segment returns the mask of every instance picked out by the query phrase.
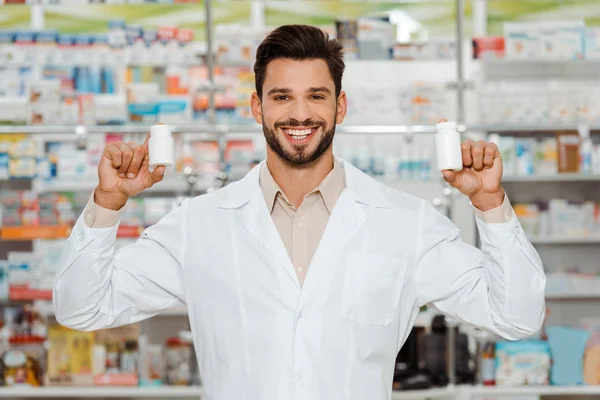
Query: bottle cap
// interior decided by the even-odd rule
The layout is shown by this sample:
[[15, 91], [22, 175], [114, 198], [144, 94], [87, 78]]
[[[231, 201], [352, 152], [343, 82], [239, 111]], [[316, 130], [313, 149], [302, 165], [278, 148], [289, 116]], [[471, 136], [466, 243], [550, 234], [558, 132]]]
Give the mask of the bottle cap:
[[455, 130], [457, 129], [457, 124], [454, 122], [440, 122], [435, 125], [436, 130], [452, 129]]
[[156, 124], [151, 126], [150, 130], [150, 134], [151, 136], [160, 135], [167, 135], [171, 136], [172, 130], [171, 126], [164, 124]]

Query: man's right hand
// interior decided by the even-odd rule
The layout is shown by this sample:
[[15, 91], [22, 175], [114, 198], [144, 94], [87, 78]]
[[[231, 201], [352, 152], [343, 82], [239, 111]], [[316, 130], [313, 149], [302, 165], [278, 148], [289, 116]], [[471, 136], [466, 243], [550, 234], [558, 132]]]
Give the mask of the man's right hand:
[[110, 144], [105, 147], [98, 167], [99, 183], [94, 192], [94, 202], [100, 206], [112, 210], [119, 210], [124, 206], [130, 196], [134, 196], [147, 189], [163, 179], [165, 170], [163, 166], [156, 167], [151, 173], [149, 168], [148, 143], [149, 135], [141, 146], [131, 142], [127, 143], [119, 142]]

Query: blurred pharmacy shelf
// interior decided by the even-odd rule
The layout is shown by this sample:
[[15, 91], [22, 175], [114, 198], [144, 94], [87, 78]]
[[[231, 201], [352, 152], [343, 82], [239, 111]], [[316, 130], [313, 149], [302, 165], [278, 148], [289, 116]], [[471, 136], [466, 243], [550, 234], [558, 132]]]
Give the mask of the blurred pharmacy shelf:
[[[145, 133], [148, 129], [150, 125], [138, 125], [135, 124], [131, 125], [21, 125], [0, 125], [0, 133], [5, 134], [17, 133], [46, 134], [73, 134], [78, 130], [85, 133]], [[430, 133], [435, 133], [435, 125], [345, 125], [341, 124], [336, 127], [336, 132], [361, 134]], [[218, 125], [211, 127], [199, 124], [186, 124], [184, 125], [172, 125], [174, 132], [179, 133], [262, 133], [262, 130], [259, 124], [237, 125]], [[466, 127], [461, 125], [458, 130], [465, 131]]]
[[576, 244], [580, 245], [587, 244], [600, 244], [600, 236], [535, 236], [527, 236], [532, 244], [543, 245], [547, 245], [562, 244], [566, 245], [571, 244]]
[[600, 77], [600, 60], [582, 59], [583, 60], [559, 59], [490, 59], [482, 62], [482, 77], [487, 80], [500, 80], [504, 79], [519, 80], [545, 80], [558, 77], [565, 79], [582, 79], [586, 78], [591, 79]]
[[437, 388], [418, 390], [394, 391], [392, 398], [394, 400], [419, 400], [428, 399], [432, 400], [437, 399], [451, 399], [456, 397], [458, 391], [450, 387], [446, 388], [442, 387], [443, 388]]
[[[467, 131], [498, 133], [514, 134], [523, 133], [540, 133], [560, 131], [574, 131], [578, 129], [578, 124], [489, 124], [491, 125], [483, 124], [467, 125]], [[592, 134], [600, 130], [600, 126], [595, 124], [588, 125]]]
[[[165, 386], [161, 387], [44, 387], [40, 388], [26, 387], [0, 388], [0, 398], [58, 398], [62, 399], [71, 398], [162, 398], [166, 399], [183, 398], [192, 398], [200, 400], [202, 396], [202, 388], [198, 386]], [[454, 387], [425, 389], [421, 390], [393, 391], [392, 400], [457, 399], [479, 399], [483, 397], [512, 398], [519, 396], [589, 396], [600, 395], [600, 386], [534, 386], [512, 387], [490, 386], [465, 386], [461, 385]]]
[[545, 296], [547, 300], [596, 300], [600, 299], [600, 291], [594, 292], [570, 291], [572, 292], [547, 292]]
[[202, 395], [202, 388], [198, 386], [165, 386], [161, 387], [54, 387], [43, 387], [39, 388], [33, 387], [6, 387], [0, 388], [0, 398], [18, 399], [19, 398], [55, 398], [59, 399], [70, 398], [162, 398], [166, 399], [187, 398], [201, 399]]
[[[33, 188], [37, 193], [52, 192], [91, 192], [96, 187], [98, 182], [94, 179], [64, 179], [59, 178], [47, 181], [37, 180], [33, 180], [34, 184]], [[147, 190], [150, 192], [185, 192], [189, 187], [185, 174], [177, 173], [169, 174], [168, 171], [163, 180]]]
[[555, 182], [585, 182], [600, 181], [600, 175], [596, 174], [568, 173], [562, 173], [560, 174], [536, 175], [518, 175], [504, 176], [501, 180], [505, 183], [525, 183], [548, 182], [554, 183]]
[[596, 385], [586, 386], [533, 386], [513, 387], [491, 386], [484, 386], [470, 387], [464, 391], [473, 399], [490, 396], [500, 397], [501, 396], [511, 397], [518, 396], [583, 396], [600, 395], [600, 386]]

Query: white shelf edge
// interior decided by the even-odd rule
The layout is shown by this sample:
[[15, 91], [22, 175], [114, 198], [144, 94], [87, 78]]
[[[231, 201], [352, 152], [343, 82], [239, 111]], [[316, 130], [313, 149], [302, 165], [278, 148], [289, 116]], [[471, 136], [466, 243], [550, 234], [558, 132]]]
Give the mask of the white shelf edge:
[[199, 386], [188, 386], [190, 387], [176, 386], [146, 387], [104, 387], [100, 386], [92, 387], [55, 387], [47, 386], [38, 388], [32, 387], [6, 387], [0, 388], [0, 398], [108, 398], [168, 398], [181, 397], [194, 398], [199, 400], [202, 396], [202, 388]]
[[[501, 133], [508, 133], [529, 132], [533, 133], [538, 132], [546, 132], [566, 130], [577, 130], [578, 123], [552, 124], [554, 123], [541, 123], [537, 124], [475, 124], [467, 125], [467, 131], [479, 131]], [[596, 124], [587, 123], [589, 126], [591, 131], [596, 131], [600, 130], [600, 125]]]
[[563, 293], [557, 292], [553, 293], [546, 293], [546, 299], [549, 300], [596, 300], [600, 299], [600, 292], [561, 292]]
[[457, 393], [457, 390], [450, 388], [429, 388], [431, 389], [413, 390], [396, 390], [393, 392], [392, 399], [395, 400], [411, 400], [434, 399], [447, 399], [455, 397]]
[[479, 396], [491, 396], [534, 395], [556, 396], [569, 395], [600, 395], [600, 385], [589, 386], [583, 385], [581, 386], [528, 386], [518, 387], [496, 386], [487, 387], [483, 386], [477, 386], [466, 389], [472, 398]]
[[[49, 181], [36, 181], [34, 178], [34, 189], [40, 193], [51, 192], [92, 191], [97, 185], [97, 181], [95, 178], [68, 179], [57, 178]], [[183, 174], [170, 174], [168, 172], [163, 180], [146, 190], [150, 192], [170, 192], [187, 191], [188, 185]]]
[[600, 174], [587, 174], [573, 173], [561, 173], [563, 174], [535, 175], [525, 175], [521, 176], [517, 175], [506, 176], [502, 178], [502, 183], [525, 183], [548, 182], [579, 182], [600, 181]]
[[532, 236], [528, 236], [529, 241], [533, 244], [542, 245], [547, 245], [560, 244], [564, 245], [573, 244], [600, 244], [600, 236], [579, 237], [541, 236]]
[[[336, 132], [347, 133], [359, 133], [363, 134], [376, 133], [435, 133], [435, 126], [426, 124], [404, 125], [346, 125], [342, 124], [336, 127]], [[231, 125], [223, 124], [218, 124], [214, 126], [209, 126], [197, 124], [191, 124], [173, 125], [174, 132], [203, 133], [215, 134], [222, 133], [262, 133], [261, 125], [250, 123], [246, 124]], [[0, 133], [16, 133], [47, 134], [65, 134], [75, 136], [75, 130], [78, 125], [0, 125]], [[145, 133], [148, 131], [150, 124], [126, 124], [122, 125], [83, 125], [88, 133]], [[459, 125], [459, 130], [463, 131], [467, 128], [463, 125]]]

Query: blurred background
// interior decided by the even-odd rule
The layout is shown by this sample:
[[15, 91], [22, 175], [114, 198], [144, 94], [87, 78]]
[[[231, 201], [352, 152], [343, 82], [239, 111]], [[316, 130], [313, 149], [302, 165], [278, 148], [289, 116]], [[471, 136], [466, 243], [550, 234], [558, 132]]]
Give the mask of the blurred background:
[[76, 332], [58, 326], [53, 317], [51, 288], [62, 245], [97, 183], [96, 167], [104, 145], [113, 141], [142, 141], [151, 125], [159, 121], [173, 126], [176, 146], [176, 164], [163, 181], [127, 204], [119, 230], [118, 247], [128, 244], [187, 197], [214, 191], [239, 178], [265, 156], [265, 141], [248, 108], [254, 85], [252, 68], [256, 47], [271, 29], [287, 22], [317, 25], [343, 42], [347, 67], [343, 84], [349, 100], [348, 118], [337, 130], [334, 152], [386, 184], [427, 199], [458, 225], [466, 242], [478, 246], [474, 215], [467, 199], [447, 187], [435, 167], [434, 125], [441, 117], [457, 122], [464, 138], [491, 140], [500, 146], [505, 166], [503, 183], [521, 222], [543, 260], [547, 276], [547, 323], [532, 340], [509, 342], [440, 316], [425, 306], [397, 359], [394, 381], [395, 399], [537, 399], [548, 395], [575, 398], [600, 396], [600, 137], [600, 0], [345, 0], [204, 1], [84, 0], [0, 0], [0, 385], [1, 398], [202, 398], [202, 378], [198, 372], [185, 309], [174, 309], [137, 325], [91, 333]]

